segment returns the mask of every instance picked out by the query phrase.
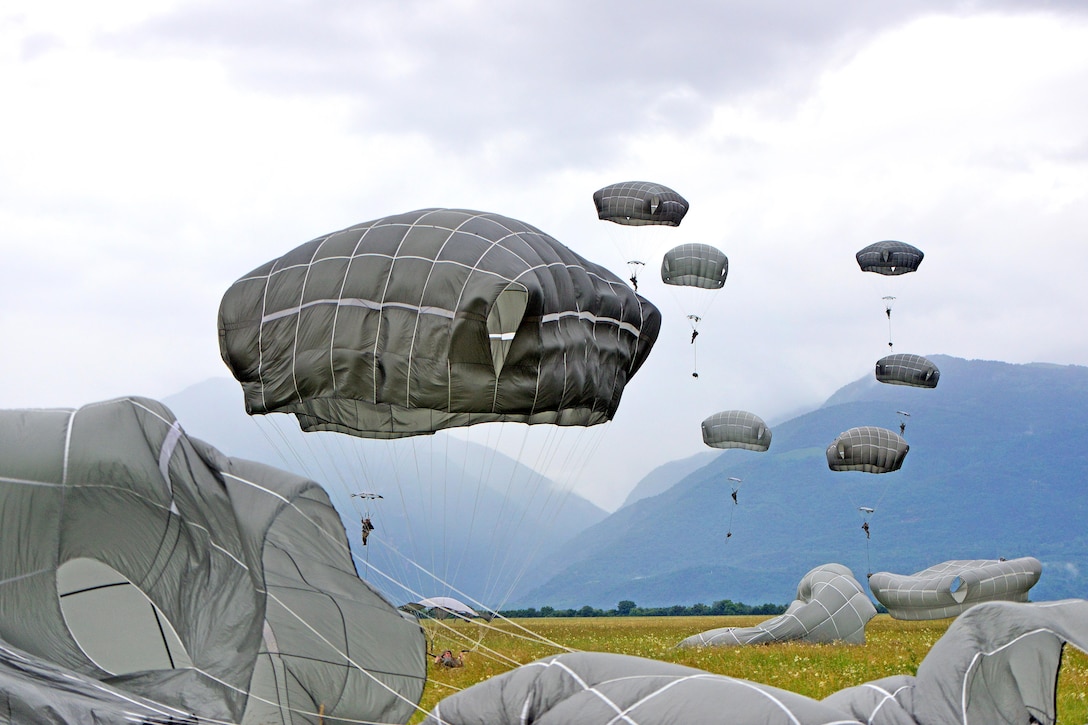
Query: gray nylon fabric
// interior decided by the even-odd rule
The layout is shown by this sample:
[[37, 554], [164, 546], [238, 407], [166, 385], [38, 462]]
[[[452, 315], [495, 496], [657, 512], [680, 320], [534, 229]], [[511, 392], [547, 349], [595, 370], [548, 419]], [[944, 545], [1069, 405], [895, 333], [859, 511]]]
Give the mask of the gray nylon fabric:
[[924, 258], [924, 253], [915, 246], [899, 241], [887, 240], [871, 244], [856, 253], [856, 259], [862, 271], [875, 273], [888, 276], [905, 274], [916, 271]]
[[923, 356], [911, 354], [898, 353], [882, 357], [875, 365], [875, 377], [880, 383], [926, 388], [936, 388], [939, 382], [940, 372], [936, 365]]
[[868, 621], [877, 614], [876, 609], [850, 570], [843, 565], [830, 563], [815, 568], [807, 573], [799, 583], [796, 598], [783, 614], [769, 619], [754, 627], [730, 627], [713, 629], [688, 637], [679, 643], [677, 647], [730, 646], [790, 641], [825, 643], [840, 641], [852, 644], [863, 644], [865, 640], [865, 627]]
[[539, 660], [488, 680], [442, 700], [424, 721], [428, 725], [571, 725], [603, 725], [622, 722], [628, 725], [685, 725], [716, 722], [809, 725], [828, 725], [857, 722], [831, 707], [801, 695], [751, 681], [715, 675], [695, 668], [622, 654], [583, 652], [563, 654]]
[[663, 255], [661, 270], [661, 278], [663, 282], [670, 285], [695, 287], [703, 289], [720, 289], [724, 286], [728, 273], [728, 259], [724, 252], [710, 245], [699, 243], [686, 243], [672, 248]]
[[850, 429], [840, 434], [826, 449], [826, 456], [829, 468], [834, 471], [857, 471], [879, 474], [899, 470], [909, 450], [909, 446], [904, 439], [894, 432], [883, 428], [868, 426], [863, 426]]
[[723, 449], [738, 448], [762, 452], [768, 450], [771, 443], [772, 435], [771, 430], [760, 417], [750, 412], [739, 410], [729, 410], [715, 413], [704, 420], [701, 424], [703, 443], [710, 447]]
[[644, 226], [648, 225], [679, 226], [689, 207], [688, 202], [679, 194], [668, 187], [651, 182], [636, 181], [611, 184], [594, 192], [593, 199], [599, 219], [627, 226]]
[[[65, 717], [41, 722], [125, 722], [112, 716], [118, 696], [157, 703], [202, 717], [232, 722], [263, 722], [271, 711], [283, 722], [310, 722], [323, 706], [326, 724], [359, 719], [401, 723], [412, 713], [426, 678], [424, 632], [357, 576], [342, 523], [322, 487], [311, 481], [258, 463], [228, 458], [209, 445], [186, 436], [170, 411], [157, 401], [132, 396], [69, 410], [0, 410], [0, 552], [0, 638], [17, 656], [0, 672], [9, 709], [23, 707], [45, 685]], [[118, 596], [136, 588], [151, 602], [144, 610], [162, 630], [172, 628], [178, 640], [171, 645], [165, 632], [155, 641], [128, 636], [120, 613]], [[81, 606], [66, 608], [58, 588], [58, 569], [81, 562], [93, 562], [83, 572], [110, 571], [114, 580], [63, 593]], [[75, 632], [92, 632], [99, 627], [112, 627], [120, 635], [108, 644], [109, 663]], [[115, 663], [141, 663], [145, 648], [169, 653], [176, 665], [153, 669], [125, 668]], [[78, 683], [70, 691], [47, 684], [58, 676]], [[12, 670], [14, 660], [32, 663]]]
[[940, 725], [948, 722], [969, 725], [1021, 725], [1032, 722], [1053, 725], [1057, 717], [1055, 706], [1061, 657], [1066, 643], [1088, 653], [1088, 600], [1074, 599], [1040, 603], [988, 602], [975, 605], [956, 618], [919, 665], [916, 676], [901, 675], [842, 690], [824, 699], [824, 703], [838, 708], [871, 725]]
[[1060, 658], [1066, 643], [1088, 653], [1088, 599], [1036, 603], [989, 602], [976, 605], [957, 618], [919, 664], [916, 676], [897, 675], [844, 689], [820, 701], [758, 683], [713, 674], [686, 666], [619, 654], [592, 652], [563, 654], [539, 660], [488, 680], [441, 700], [424, 722], [430, 725], [520, 725], [598, 724], [655, 725], [725, 722], [735, 725], [947, 725], [1026, 725], [1030, 722], [1054, 725]]
[[909, 575], [900, 575], [888, 572], [874, 572], [870, 578], [869, 585], [874, 597], [886, 608], [893, 618], [905, 620], [930, 620], [956, 616], [978, 603], [997, 600], [1020, 602], [1028, 601], [1029, 590], [1038, 582], [1042, 572], [1041, 562], [1032, 556], [1006, 560], [950, 560]]
[[242, 386], [248, 413], [293, 412], [304, 430], [331, 430], [365, 437], [390, 438], [432, 433], [443, 428], [501, 421], [591, 426], [612, 419], [625, 386], [648, 356], [660, 328], [660, 312], [608, 270], [586, 260], [535, 227], [497, 214], [455, 209], [424, 209], [366, 222], [313, 240], [239, 278], [225, 293], [219, 311], [220, 354]]

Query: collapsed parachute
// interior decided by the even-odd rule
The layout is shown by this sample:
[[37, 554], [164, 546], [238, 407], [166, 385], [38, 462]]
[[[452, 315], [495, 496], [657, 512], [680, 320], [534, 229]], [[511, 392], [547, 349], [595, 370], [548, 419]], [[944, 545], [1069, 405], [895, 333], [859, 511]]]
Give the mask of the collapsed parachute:
[[668, 187], [651, 182], [631, 181], [608, 185], [594, 192], [593, 199], [599, 219], [623, 225], [636, 226], [652, 225], [679, 226], [689, 207], [688, 202], [679, 194]]
[[687, 286], [711, 290], [721, 289], [724, 285], [728, 274], [728, 259], [724, 252], [708, 244], [696, 243], [688, 243], [677, 246], [664, 254], [661, 269], [661, 279], [668, 285]]
[[782, 689], [667, 662], [620, 654], [587, 652], [561, 654], [533, 662], [442, 699], [424, 722], [428, 725], [466, 725], [485, 722], [495, 725], [536, 725], [630, 723], [792, 723], [796, 725], [843, 725], [847, 723], [1010, 723], [1010, 714], [1024, 714], [1017, 722], [1055, 723], [1059, 668], [1066, 643], [1088, 652], [1088, 600], [1075, 599], [1036, 604], [1000, 602], [981, 603], [956, 619], [918, 665], [916, 675], [895, 675], [841, 690], [820, 701]]
[[878, 360], [875, 366], [875, 377], [880, 383], [926, 388], [936, 388], [939, 382], [940, 372], [936, 365], [926, 358], [922, 356], [910, 354], [893, 354]]
[[841, 641], [854, 644], [863, 644], [865, 640], [865, 627], [868, 621], [877, 614], [876, 610], [848, 567], [838, 564], [830, 563], [812, 569], [799, 582], [796, 598], [782, 615], [772, 618], [754, 627], [728, 627], [709, 630], [682, 640], [677, 647], [726, 646], [791, 641], [822, 643]]
[[850, 429], [840, 434], [826, 449], [826, 456], [829, 468], [834, 471], [860, 471], [870, 473], [886, 473], [899, 470], [909, 450], [909, 446], [905, 440], [894, 432], [886, 429], [872, 426], [863, 426]]
[[872, 573], [869, 583], [874, 597], [887, 608], [893, 618], [905, 620], [925, 620], [952, 617], [981, 602], [1000, 600], [1019, 602], [1028, 601], [1028, 592], [1039, 580], [1042, 570], [1041, 563], [1031, 556], [1007, 560], [954, 560], [941, 563], [910, 575], [899, 575], [887, 572]]
[[923, 260], [924, 254], [920, 249], [904, 242], [888, 240], [871, 244], [856, 253], [856, 259], [862, 271], [875, 273], [883, 275], [900, 275], [916, 271]]
[[713, 414], [704, 420], [701, 425], [703, 442], [709, 447], [723, 449], [738, 448], [755, 451], [767, 451], [771, 443], [771, 431], [760, 417], [750, 412], [738, 410], [730, 410]]
[[239, 278], [223, 296], [219, 314], [220, 354], [244, 389], [248, 413], [293, 412], [304, 430], [332, 430], [369, 438], [391, 438], [425, 434], [451, 427], [499, 421], [579, 426], [603, 423], [614, 417], [625, 385], [645, 361], [660, 329], [660, 312], [605, 268], [587, 261], [535, 227], [497, 214], [455, 209], [424, 209], [366, 222], [313, 240]]
[[323, 488], [313, 482], [258, 463], [228, 458], [206, 443], [188, 437], [167, 407], [145, 398], [126, 398], [69, 410], [0, 410], [0, 507], [6, 518], [0, 532], [0, 708], [19, 722], [82, 722], [271, 722], [404, 722], [412, 713], [427, 679], [423, 631], [357, 576], [342, 523]]

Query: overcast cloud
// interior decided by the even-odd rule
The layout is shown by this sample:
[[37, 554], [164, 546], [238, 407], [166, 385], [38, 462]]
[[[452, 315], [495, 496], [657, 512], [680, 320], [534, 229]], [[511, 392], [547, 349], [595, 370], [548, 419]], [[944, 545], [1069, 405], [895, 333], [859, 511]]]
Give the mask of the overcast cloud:
[[[457, 206], [501, 213], [535, 225], [625, 277], [630, 239], [594, 215], [591, 192], [617, 180], [650, 180], [669, 185], [692, 202], [682, 226], [655, 236], [649, 255], [689, 240], [714, 244], [730, 255], [730, 279], [705, 312], [695, 361], [682, 305], [647, 269], [640, 291], [662, 308], [666, 324], [650, 361], [633, 381], [576, 488], [611, 508], [649, 467], [702, 450], [697, 423], [714, 411], [742, 407], [771, 420], [819, 403], [839, 387], [869, 372], [889, 341], [881, 296], [896, 295], [892, 332], [897, 352], [1088, 365], [1088, 290], [1081, 267], [1088, 226], [1088, 17], [1083, 3], [824, 2], [524, 3], [464, 0], [441, 2], [35, 2], [6, 2], [0, 16], [0, 134], [0, 336], [0, 407], [72, 406], [126, 394], [164, 397], [227, 370], [217, 355], [216, 312], [221, 295], [238, 276], [313, 237], [361, 221], [422, 207]], [[902, 239], [927, 252], [919, 273], [889, 280], [859, 272], [853, 253], [879, 239]]]

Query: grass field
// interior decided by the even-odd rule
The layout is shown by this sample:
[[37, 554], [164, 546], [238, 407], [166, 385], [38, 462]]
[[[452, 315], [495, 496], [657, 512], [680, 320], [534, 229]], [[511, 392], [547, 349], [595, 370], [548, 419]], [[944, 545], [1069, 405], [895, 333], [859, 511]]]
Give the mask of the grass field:
[[[515, 624], [532, 630], [535, 634], [574, 650], [614, 652], [673, 662], [712, 672], [768, 684], [819, 699], [841, 689], [895, 674], [913, 674], [933, 644], [941, 637], [951, 620], [905, 622], [880, 614], [867, 625], [865, 645], [786, 643], [738, 647], [675, 649], [675, 644], [685, 637], [712, 628], [727, 626], [751, 626], [767, 619], [763, 616], [735, 617], [650, 617], [546, 618], [496, 622], [493, 630], [485, 630], [475, 623], [456, 622], [456, 633], [441, 628], [432, 629], [434, 651], [470, 649], [463, 668], [449, 669], [432, 664], [420, 708], [428, 712], [441, 698], [522, 664], [560, 651], [552, 646], [523, 639]], [[1067, 646], [1059, 679], [1058, 718], [1059, 725], [1085, 725], [1088, 721], [1088, 655]], [[418, 723], [424, 718], [421, 711], [409, 722]]]

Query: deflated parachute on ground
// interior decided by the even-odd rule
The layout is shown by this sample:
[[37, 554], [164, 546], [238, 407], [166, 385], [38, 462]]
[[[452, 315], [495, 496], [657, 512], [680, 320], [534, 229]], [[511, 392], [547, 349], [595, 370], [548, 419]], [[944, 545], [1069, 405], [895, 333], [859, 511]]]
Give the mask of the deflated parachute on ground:
[[710, 245], [699, 243], [688, 243], [677, 246], [664, 254], [661, 269], [661, 278], [666, 284], [716, 290], [724, 286], [728, 272], [728, 259], [724, 252]]
[[594, 192], [593, 199], [599, 219], [630, 226], [660, 225], [669, 226], [679, 226], [689, 207], [688, 202], [679, 194], [668, 187], [651, 182], [631, 181], [612, 184]]
[[837, 641], [859, 644], [865, 643], [865, 625], [877, 613], [875, 608], [849, 569], [843, 565], [831, 563], [813, 569], [804, 576], [798, 586], [796, 599], [789, 605], [786, 612], [753, 627], [728, 627], [709, 630], [682, 640], [678, 647], [725, 646], [790, 641], [825, 643]]
[[626, 384], [647, 358], [660, 328], [660, 312], [609, 271], [581, 257], [529, 224], [495, 214], [457, 209], [424, 209], [366, 222], [313, 240], [241, 277], [224, 295], [218, 316], [222, 357], [243, 387], [248, 413], [288, 412], [296, 415], [303, 430], [334, 430], [364, 437], [394, 438], [489, 421], [591, 425], [612, 419]]
[[936, 365], [926, 358], [922, 356], [911, 354], [892, 354], [878, 360], [875, 366], [875, 376], [878, 382], [889, 384], [926, 388], [936, 388], [939, 382], [940, 372]]
[[424, 722], [430, 725], [524, 725], [595, 724], [660, 725], [725, 722], [735, 725], [844, 725], [851, 724], [908, 725], [940, 723], [1054, 723], [1060, 661], [1066, 643], [1088, 652], [1088, 601], [1078, 599], [1035, 604], [998, 602], [979, 604], [955, 620], [918, 665], [916, 676], [897, 675], [839, 691], [820, 701], [762, 684], [671, 663], [618, 654], [586, 652], [563, 654], [535, 661], [443, 699]]
[[716, 413], [705, 419], [701, 425], [703, 442], [709, 447], [723, 449], [738, 448], [756, 451], [767, 451], [771, 443], [771, 431], [760, 417], [750, 412], [738, 410], [730, 410]]
[[326, 722], [405, 722], [420, 697], [427, 674], [423, 631], [358, 577], [339, 516], [318, 484], [261, 464], [228, 458], [206, 443], [187, 437], [167, 407], [148, 399], [130, 397], [70, 410], [0, 410], [0, 584], [0, 720], [27, 723], [193, 722], [317, 722], [322, 711]]
[[899, 241], [886, 240], [869, 245], [856, 253], [856, 259], [862, 271], [875, 273], [888, 276], [906, 274], [917, 270], [923, 259], [924, 253], [915, 246]]
[[840, 434], [826, 449], [826, 456], [829, 468], [834, 471], [860, 471], [870, 473], [885, 473], [899, 470], [910, 447], [904, 439], [892, 431], [882, 428], [870, 426], [863, 426], [850, 429]]
[[1028, 601], [1028, 592], [1038, 581], [1042, 572], [1041, 562], [1033, 557], [1022, 557], [1009, 560], [950, 560], [909, 575], [899, 575], [887, 572], [875, 572], [868, 581], [873, 595], [894, 618], [905, 620], [928, 620], [956, 616], [976, 603], [998, 600], [1021, 602]]

